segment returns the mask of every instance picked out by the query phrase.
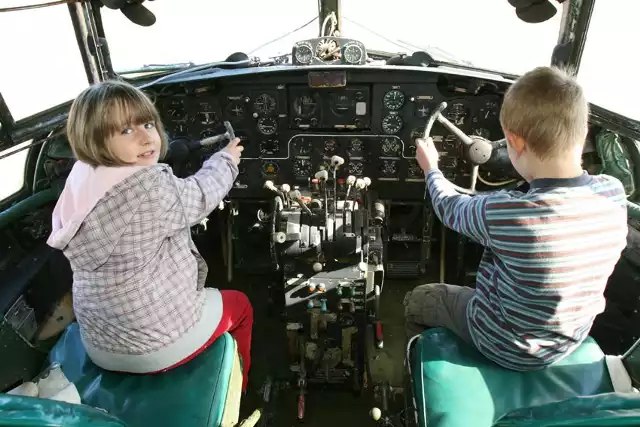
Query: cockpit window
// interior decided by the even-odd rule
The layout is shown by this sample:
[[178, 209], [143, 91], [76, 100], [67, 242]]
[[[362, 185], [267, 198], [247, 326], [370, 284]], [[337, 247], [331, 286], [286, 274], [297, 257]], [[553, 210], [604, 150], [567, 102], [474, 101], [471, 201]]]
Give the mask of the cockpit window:
[[[23, 188], [25, 183], [25, 170], [27, 158], [29, 150], [25, 149], [20, 149], [32, 143], [29, 141], [4, 151], [0, 151], [0, 203], [15, 194]], [[3, 157], [8, 154], [8, 157]]]
[[640, 14], [640, 3], [636, 0], [597, 1], [594, 7], [587, 39], [578, 75], [578, 79], [585, 89], [588, 99], [595, 104], [632, 119], [640, 120], [640, 108], [637, 103], [640, 98], [640, 87], [637, 83], [638, 69], [637, 71], [636, 47], [640, 37], [640, 28], [637, 23], [637, 18]]
[[553, 18], [543, 23], [535, 24], [525, 23], [516, 16], [515, 10], [507, 0], [496, 1], [458, 0], [434, 1], [395, 0], [373, 9], [369, 0], [350, 0], [342, 2], [343, 24], [343, 35], [362, 41], [369, 49], [399, 51], [427, 50], [459, 62], [470, 62], [472, 66], [520, 75], [537, 66], [549, 64], [553, 49], [557, 42], [561, 19], [562, 9], [558, 10]]
[[[518, 18], [513, 7], [506, 1], [453, 0], [434, 2], [417, 2], [413, 0], [398, 0], [373, 9], [369, 0], [350, 0], [341, 2], [343, 17], [341, 36], [358, 39], [370, 49], [394, 53], [403, 52], [409, 53], [426, 48], [439, 51], [444, 58], [451, 57], [470, 62], [476, 66], [520, 75], [535, 66], [548, 64], [558, 36], [561, 10], [549, 21], [539, 24], [527, 24]], [[152, 27], [141, 27], [131, 23], [118, 11], [102, 8], [106, 36], [109, 41], [114, 68], [121, 71], [135, 69], [151, 64], [206, 63], [225, 59], [231, 53], [240, 51], [265, 58], [291, 52], [292, 45], [299, 40], [318, 36], [320, 24], [312, 19], [318, 15], [318, 3], [314, 0], [274, 0], [266, 2], [243, 0], [222, 3], [205, 0], [190, 0], [188, 8], [180, 2], [150, 2], [144, 3], [158, 18]]]
[[[145, 6], [156, 15], [156, 23], [150, 27], [142, 27], [132, 23], [118, 11], [102, 8], [103, 22], [114, 69], [118, 71], [137, 69], [145, 65], [171, 64], [192, 62], [198, 64], [225, 60], [233, 52], [241, 52], [265, 58], [290, 53], [296, 41], [317, 36], [319, 31], [318, 17], [318, 4], [316, 0], [272, 0], [268, 1], [240, 0], [225, 2], [206, 0], [190, 0], [186, 1], [167, 1], [145, 2]], [[267, 42], [278, 39], [272, 43]]]
[[[19, 120], [74, 98], [88, 83], [70, 19], [67, 5], [63, 4], [58, 6], [4, 13], [0, 13], [0, 48], [2, 65], [0, 69], [0, 90], [15, 120]], [[2, 0], [2, 7], [23, 6], [28, 3], [23, 0]]]

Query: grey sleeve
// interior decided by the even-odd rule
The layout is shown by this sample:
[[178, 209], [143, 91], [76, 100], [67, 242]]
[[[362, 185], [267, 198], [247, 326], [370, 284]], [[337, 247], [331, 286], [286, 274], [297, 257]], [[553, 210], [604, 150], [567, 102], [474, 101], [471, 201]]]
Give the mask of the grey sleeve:
[[201, 169], [193, 175], [185, 179], [177, 178], [171, 173], [165, 173], [160, 181], [160, 187], [161, 195], [160, 204], [162, 212], [166, 214], [167, 219], [176, 219], [173, 221], [169, 221], [171, 229], [175, 230], [185, 227], [185, 216], [189, 227], [198, 224], [212, 212], [219, 204], [231, 189], [238, 174], [238, 168], [233, 162], [232, 156], [226, 152], [222, 151], [215, 154], [205, 161]]

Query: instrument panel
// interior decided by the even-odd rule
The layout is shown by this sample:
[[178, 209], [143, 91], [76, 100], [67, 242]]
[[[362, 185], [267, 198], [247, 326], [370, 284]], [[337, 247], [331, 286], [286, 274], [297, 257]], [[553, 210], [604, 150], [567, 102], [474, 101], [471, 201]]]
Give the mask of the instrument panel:
[[[311, 71], [297, 69], [254, 75], [231, 76], [213, 80], [183, 83], [162, 87], [154, 96], [170, 140], [180, 137], [197, 140], [221, 133], [225, 119], [230, 121], [245, 148], [240, 168], [241, 172], [231, 197], [256, 197], [264, 195], [262, 185], [267, 178], [277, 184], [306, 185], [316, 172], [327, 167], [331, 156], [338, 155], [346, 160], [338, 172], [338, 178], [343, 179], [350, 175], [370, 177], [380, 197], [399, 198], [418, 198], [424, 195], [424, 177], [415, 160], [414, 138], [422, 136], [426, 122], [433, 109], [442, 101], [448, 101], [447, 117], [466, 133], [479, 135], [494, 140], [503, 137], [498, 118], [502, 95], [506, 87], [491, 81], [486, 82], [474, 77], [461, 77], [392, 68], [388, 70], [372, 70], [362, 69], [327, 71]], [[449, 179], [464, 186], [468, 183], [470, 171], [457, 141], [451, 134], [436, 122], [431, 134], [440, 153], [440, 167]], [[208, 156], [222, 147], [213, 146], [194, 152], [182, 170], [185, 175], [194, 173]]]

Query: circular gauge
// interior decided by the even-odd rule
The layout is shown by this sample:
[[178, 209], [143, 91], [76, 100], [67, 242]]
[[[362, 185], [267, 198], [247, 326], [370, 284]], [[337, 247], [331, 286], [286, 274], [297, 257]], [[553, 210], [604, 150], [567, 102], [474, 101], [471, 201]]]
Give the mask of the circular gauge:
[[236, 117], [243, 117], [244, 115], [245, 110], [243, 105], [239, 102], [232, 102], [226, 107], [226, 111], [229, 116]]
[[292, 166], [293, 172], [296, 177], [306, 177], [310, 175], [312, 168], [312, 164], [309, 160], [305, 159], [296, 159]]
[[416, 177], [424, 175], [420, 167], [416, 161], [412, 161], [408, 163], [408, 175], [411, 177]]
[[499, 107], [497, 102], [492, 100], [490, 100], [485, 103], [484, 107], [480, 109], [480, 113], [482, 117], [482, 118], [487, 119], [493, 118], [498, 116], [499, 111]]
[[280, 152], [279, 141], [277, 140], [268, 140], [260, 142], [260, 152], [262, 157], [272, 156], [276, 155]]
[[338, 148], [338, 144], [335, 140], [331, 139], [325, 141], [324, 146], [324, 153], [327, 155], [332, 155], [336, 152]]
[[356, 44], [348, 44], [344, 49], [343, 56], [346, 62], [350, 64], [359, 64], [363, 57], [363, 51], [361, 47]]
[[386, 156], [398, 156], [401, 150], [401, 146], [400, 141], [394, 138], [385, 138], [382, 143], [381, 148], [382, 153]]
[[362, 152], [364, 148], [364, 144], [361, 140], [356, 138], [357, 139], [353, 139], [349, 142], [349, 146], [348, 151], [350, 155], [351, 155]]
[[317, 58], [323, 61], [332, 61], [339, 58], [340, 54], [340, 46], [337, 40], [331, 39], [322, 39], [316, 46], [315, 54]]
[[335, 94], [331, 97], [331, 108], [333, 112], [337, 115], [342, 116], [350, 112], [353, 108], [355, 104], [355, 99], [347, 94], [339, 93]]
[[397, 172], [397, 165], [396, 161], [392, 160], [384, 160], [380, 166], [380, 171], [383, 176], [394, 176]]
[[292, 142], [294, 154], [300, 156], [304, 156], [308, 155], [311, 151], [311, 141], [300, 137], [298, 137]]
[[304, 95], [297, 98], [293, 101], [293, 110], [295, 115], [299, 117], [307, 118], [311, 116], [315, 113], [317, 106], [317, 101], [312, 96]]
[[277, 129], [277, 123], [275, 119], [267, 117], [259, 118], [257, 125], [259, 132], [265, 135], [271, 135], [275, 133]]
[[403, 106], [405, 101], [405, 97], [404, 93], [398, 90], [391, 90], [385, 94], [383, 100], [383, 104], [386, 109], [394, 111], [399, 109]]
[[202, 124], [207, 125], [213, 124], [219, 122], [219, 120], [216, 114], [216, 113], [208, 111], [202, 111], [197, 113], [197, 118], [198, 122]]
[[467, 108], [461, 103], [454, 103], [446, 114], [448, 119], [452, 121], [456, 126], [464, 125], [465, 120], [468, 114]]
[[171, 121], [180, 121], [186, 118], [186, 114], [185, 107], [182, 101], [176, 100], [172, 100], [167, 109], [167, 113]]
[[261, 166], [262, 174], [265, 175], [274, 175], [278, 173], [279, 169], [279, 167], [277, 163], [272, 161], [264, 161]]
[[264, 115], [269, 114], [275, 110], [276, 106], [276, 101], [274, 97], [268, 94], [264, 93], [256, 98], [253, 105], [254, 111], [259, 114]]
[[353, 161], [348, 163], [347, 170], [348, 168], [348, 173], [354, 175], [359, 176], [357, 175], [362, 175], [364, 170], [364, 165], [362, 162], [358, 161]]
[[303, 64], [310, 64], [313, 57], [313, 50], [310, 44], [306, 43], [303, 43], [296, 46], [295, 51], [295, 58], [298, 63]]
[[401, 117], [396, 114], [390, 114], [385, 117], [382, 122], [382, 129], [384, 133], [389, 134], [394, 134], [400, 131], [403, 125], [403, 121]]

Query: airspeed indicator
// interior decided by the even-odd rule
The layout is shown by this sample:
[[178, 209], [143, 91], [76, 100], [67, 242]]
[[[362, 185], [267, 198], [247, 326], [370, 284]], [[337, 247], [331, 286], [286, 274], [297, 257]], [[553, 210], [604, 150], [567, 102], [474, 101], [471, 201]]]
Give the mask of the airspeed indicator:
[[403, 120], [399, 115], [395, 114], [389, 114], [383, 119], [382, 124], [382, 129], [384, 133], [389, 134], [395, 134], [401, 130], [403, 125]]

